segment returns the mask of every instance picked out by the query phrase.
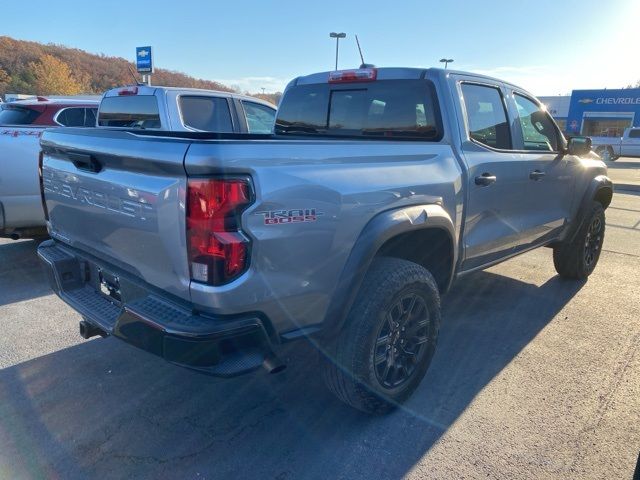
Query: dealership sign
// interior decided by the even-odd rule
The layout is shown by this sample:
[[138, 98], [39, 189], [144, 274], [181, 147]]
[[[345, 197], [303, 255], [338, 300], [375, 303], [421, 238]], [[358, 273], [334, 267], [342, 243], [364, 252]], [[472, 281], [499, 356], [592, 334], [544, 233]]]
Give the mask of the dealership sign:
[[145, 47], [136, 47], [136, 65], [138, 73], [153, 73], [152, 49], [149, 45]]
[[580, 134], [584, 122], [596, 119], [601, 122], [627, 120], [631, 126], [640, 126], [640, 89], [632, 88], [628, 89], [573, 90], [566, 122], [567, 131], [572, 134]]
[[591, 98], [586, 98], [578, 100], [578, 103], [585, 104], [610, 105], [640, 105], [640, 97], [600, 97], [595, 99]]

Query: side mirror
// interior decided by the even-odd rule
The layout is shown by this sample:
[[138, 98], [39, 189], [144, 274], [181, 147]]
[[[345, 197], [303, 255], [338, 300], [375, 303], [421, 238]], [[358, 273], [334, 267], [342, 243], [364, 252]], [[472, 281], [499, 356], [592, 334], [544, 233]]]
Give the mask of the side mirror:
[[582, 156], [587, 154], [591, 151], [592, 145], [592, 141], [590, 137], [571, 137], [568, 142], [567, 152], [569, 155]]

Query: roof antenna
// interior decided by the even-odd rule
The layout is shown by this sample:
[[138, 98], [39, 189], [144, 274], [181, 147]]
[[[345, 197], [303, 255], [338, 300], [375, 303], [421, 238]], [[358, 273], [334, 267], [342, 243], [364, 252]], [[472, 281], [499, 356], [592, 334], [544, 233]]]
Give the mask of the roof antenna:
[[130, 72], [134, 79], [136, 85], [139, 86], [145, 86], [143, 85], [145, 84], [138, 80], [138, 79], [134, 71], [130, 65], [129, 64], [127, 65]]
[[360, 66], [361, 69], [366, 68], [372, 68], [376, 66], [372, 64], [366, 64], [364, 60], [363, 54], [361, 48], [358, 37], [358, 35], [355, 35], [355, 36], [360, 57], [362, 62]]

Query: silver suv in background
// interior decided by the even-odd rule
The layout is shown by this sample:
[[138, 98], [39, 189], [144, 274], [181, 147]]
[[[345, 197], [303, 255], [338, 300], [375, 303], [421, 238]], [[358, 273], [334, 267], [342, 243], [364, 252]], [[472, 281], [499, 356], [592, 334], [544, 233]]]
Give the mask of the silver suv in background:
[[98, 111], [98, 127], [108, 127], [131, 128], [190, 132], [243, 133], [260, 134], [271, 133], [274, 126], [276, 107], [269, 103], [256, 98], [232, 93], [208, 90], [153, 86], [126, 86], [107, 91], [104, 95]]

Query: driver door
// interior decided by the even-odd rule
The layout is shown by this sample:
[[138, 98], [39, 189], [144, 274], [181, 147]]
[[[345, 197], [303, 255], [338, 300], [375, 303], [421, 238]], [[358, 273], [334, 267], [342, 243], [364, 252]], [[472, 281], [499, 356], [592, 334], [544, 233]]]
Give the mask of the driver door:
[[527, 168], [528, 181], [523, 193], [526, 197], [526, 202], [521, 203], [523, 209], [521, 213], [525, 219], [521, 249], [547, 242], [557, 237], [570, 220], [578, 159], [564, 153], [565, 142], [558, 128], [542, 104], [523, 92], [513, 91], [511, 97], [512, 116], [516, 118], [514, 129], [514, 141]]

